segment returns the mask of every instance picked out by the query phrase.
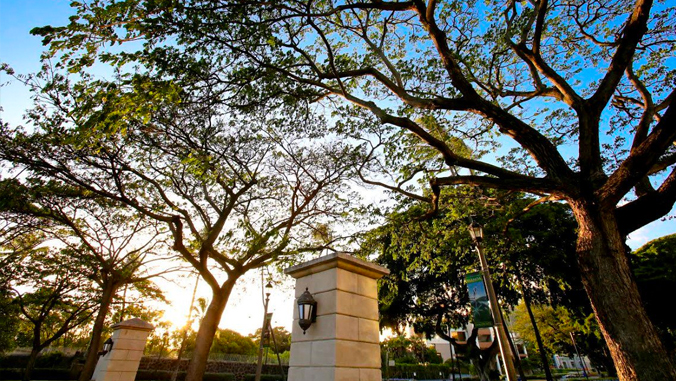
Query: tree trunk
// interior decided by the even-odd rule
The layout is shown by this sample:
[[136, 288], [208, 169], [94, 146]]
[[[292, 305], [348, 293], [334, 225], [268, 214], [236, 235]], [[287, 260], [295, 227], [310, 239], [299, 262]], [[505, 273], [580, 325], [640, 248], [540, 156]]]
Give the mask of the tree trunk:
[[234, 284], [236, 280], [228, 280], [218, 291], [214, 291], [212, 300], [201, 323], [197, 334], [194, 352], [188, 367], [185, 381], [201, 381], [205, 372], [210, 349], [221, 318]]
[[483, 362], [482, 361], [481, 359], [477, 358], [475, 359], [473, 358], [469, 360], [473, 364], [478, 376], [479, 376], [480, 381], [492, 381], [490, 380], [489, 369], [490, 371], [488, 364]]
[[602, 333], [610, 351], [620, 380], [676, 380], [676, 371], [656, 330], [648, 317], [641, 300], [636, 283], [630, 269], [625, 248], [625, 238], [620, 233], [613, 211], [600, 210], [584, 201], [572, 201], [570, 203], [579, 225], [577, 248], [578, 259], [583, 283], [590, 300]]
[[102, 340], [101, 336], [105, 320], [117, 289], [117, 286], [113, 284], [104, 284], [102, 292], [101, 305], [92, 330], [90, 342], [85, 359], [85, 363], [78, 379], [80, 381], [89, 381], [93, 375], [99, 357], [98, 354], [102, 347]]
[[31, 380], [31, 375], [36, 363], [37, 357], [39, 353], [41, 350], [41, 348], [37, 348], [33, 347], [30, 354], [24, 371], [22, 380], [27, 381]]

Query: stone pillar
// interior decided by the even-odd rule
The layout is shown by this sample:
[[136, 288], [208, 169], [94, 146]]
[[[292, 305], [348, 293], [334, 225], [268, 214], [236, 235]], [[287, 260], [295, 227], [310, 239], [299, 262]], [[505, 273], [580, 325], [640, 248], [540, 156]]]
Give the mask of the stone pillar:
[[113, 330], [112, 338], [113, 342], [112, 350], [104, 355], [100, 356], [95, 369], [93, 377], [93, 381], [134, 381], [146, 343], [147, 337], [154, 328], [152, 325], [138, 318], [134, 318], [116, 324], [112, 326]]
[[298, 298], [307, 288], [317, 302], [317, 318], [304, 335], [298, 324], [298, 308], [294, 304], [294, 317], [288, 381], [378, 381], [382, 380], [379, 338], [377, 291], [376, 280], [389, 273], [387, 269], [343, 253], [334, 253], [287, 269], [285, 273], [296, 278], [295, 297]]

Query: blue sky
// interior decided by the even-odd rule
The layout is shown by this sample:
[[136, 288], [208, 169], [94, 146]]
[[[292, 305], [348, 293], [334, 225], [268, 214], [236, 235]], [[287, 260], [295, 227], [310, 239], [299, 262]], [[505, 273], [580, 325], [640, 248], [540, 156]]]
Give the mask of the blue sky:
[[[30, 35], [30, 30], [38, 26], [51, 25], [55, 26], [64, 25], [68, 22], [68, 18], [72, 13], [70, 6], [70, 0], [0, 0], [0, 62], [8, 64], [18, 73], [26, 74], [38, 71], [40, 67], [40, 55], [43, 50], [40, 37]], [[0, 105], [2, 109], [2, 120], [13, 125], [21, 124], [24, 111], [30, 106], [30, 95], [25, 87], [0, 72], [0, 83], [5, 84], [0, 90]], [[652, 239], [676, 232], [676, 224], [672, 221], [657, 221], [629, 235], [628, 244], [635, 249]]]
[[[29, 34], [30, 30], [36, 26], [53, 25], [61, 25], [67, 23], [70, 12], [69, 1], [61, 0], [0, 0], [0, 62], [8, 64], [19, 74], [25, 74], [40, 71], [40, 55], [43, 50], [40, 38]], [[24, 110], [30, 106], [30, 95], [27, 89], [19, 83], [8, 78], [5, 73], [0, 73], [0, 83], [5, 84], [0, 90], [0, 106], [2, 106], [2, 120], [13, 125], [21, 123]]]

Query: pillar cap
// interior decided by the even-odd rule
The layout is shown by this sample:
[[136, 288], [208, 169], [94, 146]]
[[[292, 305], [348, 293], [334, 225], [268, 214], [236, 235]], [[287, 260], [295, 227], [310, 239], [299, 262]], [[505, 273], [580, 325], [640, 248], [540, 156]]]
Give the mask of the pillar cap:
[[374, 279], [378, 279], [385, 275], [389, 275], [390, 271], [384, 267], [357, 258], [346, 253], [333, 253], [322, 257], [287, 268], [284, 273], [297, 279], [312, 274], [318, 273], [335, 267], [343, 269]]
[[138, 318], [133, 318], [128, 320], [117, 323], [112, 326], [113, 330], [126, 329], [133, 330], [150, 331], [154, 329], [153, 325], [142, 320]]

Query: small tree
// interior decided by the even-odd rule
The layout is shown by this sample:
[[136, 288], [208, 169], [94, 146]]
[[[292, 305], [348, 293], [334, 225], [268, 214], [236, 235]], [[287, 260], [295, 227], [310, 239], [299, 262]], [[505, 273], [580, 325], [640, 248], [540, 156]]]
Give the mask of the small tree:
[[[143, 291], [146, 297], [163, 299], [162, 293], [148, 280], [176, 271], [180, 267], [170, 266], [171, 258], [162, 252], [167, 249], [161, 240], [161, 233], [153, 221], [105, 199], [95, 199], [94, 194], [78, 193], [78, 189], [35, 181], [25, 185], [14, 179], [0, 181], [0, 209], [7, 220], [12, 221], [11, 230], [26, 230], [32, 227], [40, 230], [45, 239], [52, 239], [69, 248], [69, 254], [75, 256], [83, 268], [88, 268], [86, 275], [97, 286], [99, 294], [99, 304], [92, 328], [80, 381], [87, 381], [91, 379], [103, 344], [102, 333], [112, 305], [120, 289], [130, 286]], [[166, 261], [165, 265], [157, 264], [161, 260]]]
[[211, 349], [211, 353], [225, 354], [256, 355], [258, 347], [252, 338], [242, 335], [235, 331], [227, 329], [219, 329], [215, 336], [214, 342]]
[[[274, 337], [274, 342], [270, 334], [267, 334], [267, 337], [264, 337], [264, 342], [272, 351], [272, 353], [280, 354], [285, 352], [290, 351], [291, 345], [291, 333], [286, 330], [285, 328], [280, 326], [281, 327], [273, 327], [272, 329]], [[258, 347], [260, 340], [261, 334], [261, 330], [259, 327], [254, 334], [250, 335], [250, 337]], [[276, 342], [276, 348], [274, 347]]]
[[0, 270], [0, 281], [2, 288], [11, 290], [13, 301], [21, 312], [21, 317], [30, 328], [31, 352], [23, 376], [24, 381], [30, 380], [37, 357], [41, 351], [70, 331], [88, 322], [98, 307], [95, 289], [86, 275], [90, 270], [82, 265], [80, 261], [70, 259], [76, 257], [66, 249], [41, 248], [19, 253], [3, 254], [3, 260], [10, 265]]

